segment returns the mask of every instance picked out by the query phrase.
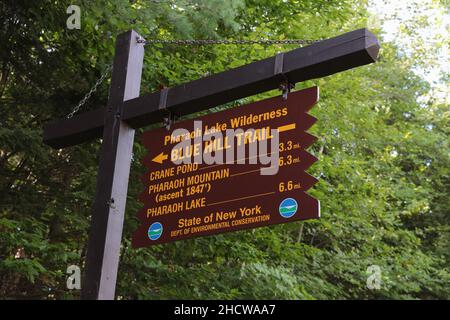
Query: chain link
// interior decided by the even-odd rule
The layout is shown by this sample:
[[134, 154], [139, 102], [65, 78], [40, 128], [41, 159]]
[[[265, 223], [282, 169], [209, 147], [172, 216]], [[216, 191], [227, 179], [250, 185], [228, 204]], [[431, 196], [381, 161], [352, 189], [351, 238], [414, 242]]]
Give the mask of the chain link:
[[105, 79], [109, 74], [112, 69], [112, 65], [111, 64], [107, 66], [105, 70], [100, 77], [96, 82], [92, 88], [90, 90], [77, 105], [73, 109], [66, 117], [67, 119], [71, 118], [79, 111], [82, 106], [86, 104], [86, 103], [91, 97], [93, 93], [95, 93], [100, 85]]
[[256, 40], [224, 40], [202, 39], [194, 40], [176, 39], [168, 40], [160, 39], [156, 39], [146, 40], [139, 37], [136, 41], [145, 45], [150, 44], [164, 44], [187, 45], [213, 45], [217, 44], [234, 45], [248, 45], [259, 44], [263, 45], [284, 44], [299, 44], [303, 45], [308, 44], [312, 44], [318, 41], [318, 40], [289, 39], [277, 40], [262, 39]]
[[[137, 42], [145, 45], [150, 44], [163, 44], [186, 45], [214, 45], [218, 44], [231, 45], [250, 45], [259, 44], [263, 45], [284, 44], [298, 44], [303, 45], [312, 44], [320, 40], [287, 39], [279, 40], [260, 39], [258, 40], [224, 40], [202, 39], [195, 40], [179, 39], [166, 40], [164, 39], [154, 39], [148, 40], [138, 37]], [[71, 118], [80, 110], [97, 90], [100, 85], [109, 74], [112, 69], [112, 65], [110, 63], [101, 76], [90, 90], [66, 117]]]

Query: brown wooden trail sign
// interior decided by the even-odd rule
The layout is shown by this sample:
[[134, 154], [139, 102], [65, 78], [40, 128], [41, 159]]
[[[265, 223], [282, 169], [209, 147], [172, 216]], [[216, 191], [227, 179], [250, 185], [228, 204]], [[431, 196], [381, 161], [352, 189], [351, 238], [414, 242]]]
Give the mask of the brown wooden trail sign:
[[[143, 134], [142, 143], [150, 152], [143, 160], [143, 164], [149, 169], [142, 178], [145, 188], [139, 198], [145, 205], [137, 216], [143, 222], [133, 236], [133, 247], [141, 247], [201, 236], [320, 217], [320, 206], [318, 201], [305, 193], [317, 180], [305, 172], [317, 159], [305, 150], [317, 139], [305, 132], [317, 119], [305, 113], [318, 101], [318, 88], [314, 87], [289, 94], [286, 101], [280, 96], [190, 120], [179, 122], [167, 130], [163, 128], [148, 131]], [[226, 162], [209, 164], [194, 162], [192, 155], [196, 147], [204, 153], [210, 153], [214, 150], [221, 151], [224, 159], [225, 152], [233, 146], [226, 136], [211, 141], [205, 132], [224, 132], [228, 129], [243, 129], [244, 133], [237, 137], [235, 144], [244, 144], [245, 140], [270, 138], [270, 129], [277, 129], [279, 133], [279, 142], [277, 146], [280, 158], [276, 160], [280, 166], [276, 175], [260, 175], [260, 164], [251, 164], [248, 158], [245, 164], [237, 164], [236, 152], [232, 153], [234, 160], [231, 165]], [[192, 133], [189, 138], [197, 133], [206, 139], [194, 145], [194, 139], [189, 139], [192, 143], [184, 148], [176, 149], [176, 143], [182, 139], [173, 132], [181, 127]], [[176, 165], [171, 160], [181, 156], [191, 159], [190, 163]], [[202, 121], [202, 128], [196, 132], [193, 121]], [[246, 136], [244, 131], [250, 128], [255, 129]]]
[[134, 136], [134, 129], [160, 122], [170, 114], [182, 116], [203, 110], [244, 97], [278, 88], [282, 82], [295, 83], [325, 76], [375, 62], [380, 47], [375, 36], [366, 29], [360, 29], [265, 59], [237, 68], [180, 85], [160, 92], [139, 96], [144, 50], [143, 44], [137, 41], [141, 37], [132, 30], [117, 36], [115, 55], [108, 103], [106, 107], [78, 115], [68, 119], [59, 120], [46, 124], [44, 131], [44, 143], [56, 149], [67, 147], [102, 137], [102, 144], [95, 196], [81, 293], [82, 299], [114, 299], [127, 191]]

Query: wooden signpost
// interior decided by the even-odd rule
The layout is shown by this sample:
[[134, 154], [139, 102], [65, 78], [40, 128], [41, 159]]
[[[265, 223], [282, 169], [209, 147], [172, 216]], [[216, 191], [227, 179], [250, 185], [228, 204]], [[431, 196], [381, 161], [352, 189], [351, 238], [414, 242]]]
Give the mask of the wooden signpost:
[[[317, 120], [306, 113], [318, 101], [318, 88], [314, 87], [289, 94], [285, 101], [281, 96], [197, 118], [176, 123], [168, 130], [164, 128], [149, 131], [143, 134], [142, 143], [150, 152], [142, 162], [149, 170], [142, 178], [145, 188], [139, 199], [145, 204], [137, 217], [143, 222], [133, 236], [133, 246], [140, 247], [180, 240], [194, 237], [314, 218], [318, 218], [320, 214], [319, 202], [305, 193], [317, 180], [305, 172], [317, 159], [305, 150], [317, 139], [305, 131]], [[278, 130], [279, 136], [277, 164], [278, 172], [274, 175], [261, 175], [260, 169], [261, 165], [251, 161], [250, 156], [244, 154], [239, 160], [234, 149], [238, 146], [249, 149], [248, 144], [270, 139], [272, 129]], [[222, 160], [226, 160], [226, 151], [231, 151], [232, 160], [209, 164], [194, 161], [194, 154], [201, 155], [220, 151]], [[176, 148], [177, 141], [182, 139], [173, 132], [179, 128], [183, 128], [190, 132], [190, 136], [203, 136], [204, 141], [196, 143], [193, 138], [190, 145], [183, 148]], [[233, 139], [222, 134], [229, 130], [239, 129], [243, 131]], [[189, 158], [189, 163], [176, 165], [172, 162], [181, 157]], [[219, 137], [213, 140], [208, 136], [208, 132], [220, 132]], [[194, 121], [202, 121], [202, 130], [195, 130]]]
[[[142, 39], [135, 31], [129, 31], [117, 37], [109, 99], [106, 108], [86, 112], [69, 119], [58, 120], [47, 124], [44, 129], [44, 142], [54, 148], [59, 149], [102, 137], [102, 144], [96, 190], [81, 295], [83, 299], [114, 299], [130, 166], [134, 139], [134, 130], [154, 123], [161, 122], [170, 115], [180, 116], [190, 114], [241, 98], [277, 88], [283, 83], [294, 84], [298, 82], [330, 75], [345, 70], [375, 62], [379, 51], [379, 45], [375, 36], [366, 29], [360, 29], [237, 68], [190, 82], [160, 92], [139, 96], [144, 50], [144, 45], [137, 39]], [[149, 231], [148, 221], [142, 230], [138, 230], [133, 241], [136, 246], [149, 245], [149, 234], [158, 234], [158, 224]], [[301, 139], [297, 134], [309, 137], [296, 129], [279, 134], [281, 140], [291, 135], [294, 141]], [[295, 203], [281, 203], [284, 199], [279, 198], [276, 210], [286, 209], [285, 215], [289, 216]], [[318, 203], [308, 196], [303, 196], [304, 202], [311, 201], [312, 217], [318, 216]], [[167, 238], [163, 230], [159, 242], [175, 240], [176, 237]], [[140, 242], [139, 234], [145, 230], [148, 242]], [[252, 198], [248, 199], [245, 205], [256, 207], [257, 203], [251, 204]], [[148, 210], [152, 200], [143, 198]], [[172, 228], [174, 232], [184, 232], [184, 228]], [[300, 164], [295, 164], [302, 170], [301, 154], [299, 154]], [[256, 226], [259, 222], [243, 225], [250, 227]], [[281, 168], [279, 174], [291, 171]], [[216, 198], [218, 202], [228, 199], [224, 197]], [[301, 205], [297, 203], [299, 214], [302, 210]], [[301, 148], [293, 153], [302, 152]], [[150, 150], [152, 156], [156, 151]]]

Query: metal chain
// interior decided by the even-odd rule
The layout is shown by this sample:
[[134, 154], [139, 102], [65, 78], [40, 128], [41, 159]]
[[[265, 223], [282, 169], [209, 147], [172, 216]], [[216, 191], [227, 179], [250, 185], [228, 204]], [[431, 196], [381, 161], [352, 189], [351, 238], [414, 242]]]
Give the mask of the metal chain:
[[217, 44], [234, 45], [245, 45], [260, 44], [264, 45], [283, 44], [301, 44], [303, 45], [308, 44], [312, 44], [318, 41], [318, 40], [287, 39], [281, 40], [271, 40], [267, 39], [251, 40], [222, 40], [202, 39], [196, 40], [174, 39], [170, 40], [158, 39], [145, 40], [145, 39], [139, 37], [137, 40], [138, 43], [143, 43], [144, 45], [151, 44], [164, 44], [187, 45], [213, 45]]
[[96, 92], [101, 83], [102, 83], [109, 74], [112, 69], [112, 64], [111, 64], [107, 66], [105, 70], [100, 77], [96, 82], [92, 88], [90, 90], [83, 98], [73, 109], [66, 117], [67, 118], [71, 118], [79, 111], [82, 106], [86, 104], [86, 103], [90, 98], [94, 92]]
[[[303, 45], [308, 44], [313, 44], [319, 40], [286, 39], [282, 40], [271, 40], [267, 39], [251, 40], [224, 40], [202, 39], [197, 40], [177, 39], [168, 40], [162, 39], [156, 39], [146, 40], [139, 37], [136, 41], [145, 45], [150, 44], [163, 44], [186, 45], [213, 45], [217, 44], [232, 45], [250, 45], [259, 44], [263, 45], [284, 44], [299, 44]], [[71, 119], [86, 103], [97, 90], [100, 85], [109, 74], [112, 69], [112, 64], [109, 64], [101, 76], [90, 90], [66, 117]]]

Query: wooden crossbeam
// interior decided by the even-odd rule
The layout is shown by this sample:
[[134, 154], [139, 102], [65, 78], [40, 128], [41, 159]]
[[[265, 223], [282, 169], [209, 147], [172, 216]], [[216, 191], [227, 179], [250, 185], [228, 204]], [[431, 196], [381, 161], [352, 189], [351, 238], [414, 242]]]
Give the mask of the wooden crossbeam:
[[[322, 77], [353, 68], [375, 62], [377, 58], [380, 46], [376, 37], [366, 29], [360, 29], [284, 53], [280, 64], [280, 59], [275, 56], [220, 73], [206, 77], [170, 88], [167, 94], [166, 109], [160, 109], [161, 92], [156, 92], [123, 102], [123, 108], [122, 120], [135, 129], [159, 122], [170, 112], [179, 116], [190, 114], [232, 101], [241, 98], [277, 88], [284, 79], [294, 83]], [[44, 142], [51, 147], [58, 149], [88, 141], [102, 136], [105, 119], [105, 108], [87, 112], [68, 119], [58, 120], [47, 124], [44, 129]]]

